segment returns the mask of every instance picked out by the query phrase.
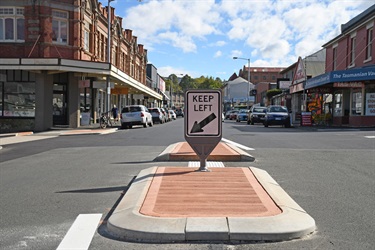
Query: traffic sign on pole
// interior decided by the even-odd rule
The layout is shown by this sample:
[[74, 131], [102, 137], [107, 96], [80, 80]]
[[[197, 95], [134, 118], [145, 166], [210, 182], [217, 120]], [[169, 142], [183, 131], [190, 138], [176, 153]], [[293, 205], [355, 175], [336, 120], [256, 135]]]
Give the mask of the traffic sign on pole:
[[209, 171], [206, 167], [206, 160], [212, 151], [220, 141], [222, 137], [222, 95], [220, 90], [189, 90], [185, 92], [185, 138], [186, 140], [196, 153], [200, 159], [200, 166], [199, 171]]

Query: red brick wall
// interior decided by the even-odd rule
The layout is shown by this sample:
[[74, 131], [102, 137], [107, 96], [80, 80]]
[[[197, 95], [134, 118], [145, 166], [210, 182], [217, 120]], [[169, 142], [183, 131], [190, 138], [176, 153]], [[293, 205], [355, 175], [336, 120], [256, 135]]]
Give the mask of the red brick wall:
[[[333, 44], [331, 44], [327, 47], [326, 56], [326, 72], [337, 70], [346, 70], [350, 63], [350, 51], [351, 41], [350, 34], [347, 34], [338, 41], [337, 52], [337, 58], [336, 69], [333, 68]], [[367, 65], [375, 64], [375, 41], [372, 42], [372, 55], [373, 53], [372, 60], [365, 63], [364, 62], [366, 59], [367, 31], [366, 24], [356, 30], [356, 34], [355, 65], [354, 67], [359, 67]], [[373, 29], [373, 38], [375, 34], [375, 26]]]
[[[24, 2], [31, 5], [24, 6], [25, 10], [25, 43], [1, 43], [0, 58], [63, 58], [68, 59], [106, 62], [107, 47], [106, 49], [107, 38], [102, 39], [104, 46], [104, 57], [100, 55], [98, 50], [99, 42], [98, 31], [100, 27], [103, 30], [102, 35], [107, 35], [107, 8], [98, 3], [98, 10], [99, 14], [98, 18], [92, 16], [92, 20], [99, 20], [92, 25], [92, 30], [91, 43], [91, 48], [90, 53], [84, 50], [83, 36], [84, 24], [79, 20], [83, 20], [84, 16], [79, 10], [83, 10], [78, 6], [82, 1], [74, 0], [60, 0], [58, 1], [53, 0], [49, 1], [40, 1], [41, 5], [33, 4], [33, 0]], [[118, 53], [117, 57], [116, 68], [121, 66], [119, 53], [125, 52], [124, 64], [121, 68], [126, 74], [130, 75], [130, 60], [135, 61], [137, 57], [142, 59], [143, 65], [139, 65], [140, 74], [136, 74], [132, 77], [146, 85], [146, 69], [147, 61], [143, 59], [147, 57], [147, 51], [141, 44], [137, 44], [137, 38], [132, 35], [132, 31], [128, 29], [124, 30], [122, 27], [121, 17], [114, 17], [119, 19], [118, 25], [122, 31], [124, 39], [119, 36], [116, 31], [112, 33], [112, 40], [117, 39]], [[72, 9], [76, 11], [69, 11], [68, 36], [68, 45], [52, 43], [52, 10], [54, 6], [63, 6]], [[111, 8], [112, 16], [115, 16], [115, 9]], [[112, 18], [112, 24], [116, 23]], [[111, 52], [114, 53], [114, 47]], [[132, 55], [129, 51], [133, 51]], [[133, 45], [135, 49], [132, 50]]]

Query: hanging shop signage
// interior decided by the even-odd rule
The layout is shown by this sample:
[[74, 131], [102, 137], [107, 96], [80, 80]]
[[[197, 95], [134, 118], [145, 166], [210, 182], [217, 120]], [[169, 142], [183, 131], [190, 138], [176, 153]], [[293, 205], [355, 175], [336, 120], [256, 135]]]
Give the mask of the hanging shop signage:
[[332, 93], [332, 88], [328, 87], [320, 87], [316, 88], [310, 89], [309, 88], [308, 93], [322, 93], [326, 94], [328, 93]]
[[333, 84], [333, 87], [342, 88], [361, 88], [365, 85], [361, 82], [337, 82]]
[[89, 88], [90, 86], [90, 80], [88, 79], [86, 80], [80, 80], [78, 81], [79, 87], [80, 88]]

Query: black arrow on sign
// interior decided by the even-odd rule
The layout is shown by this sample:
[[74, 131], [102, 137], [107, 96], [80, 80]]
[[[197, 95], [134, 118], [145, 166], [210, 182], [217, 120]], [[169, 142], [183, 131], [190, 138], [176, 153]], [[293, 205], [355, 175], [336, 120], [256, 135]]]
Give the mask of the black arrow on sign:
[[208, 124], [216, 118], [216, 115], [213, 113], [211, 114], [200, 122], [198, 123], [196, 120], [192, 128], [190, 133], [204, 132], [202, 128]]

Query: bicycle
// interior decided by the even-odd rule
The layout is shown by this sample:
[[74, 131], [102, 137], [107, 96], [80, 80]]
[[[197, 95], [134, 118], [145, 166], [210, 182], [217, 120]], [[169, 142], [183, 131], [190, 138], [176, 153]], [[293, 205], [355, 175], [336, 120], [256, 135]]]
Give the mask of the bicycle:
[[102, 113], [99, 122], [100, 120], [99, 124], [100, 122], [100, 128], [104, 129], [108, 126], [112, 127], [112, 121], [111, 121], [109, 112], [104, 112], [106, 113]]

